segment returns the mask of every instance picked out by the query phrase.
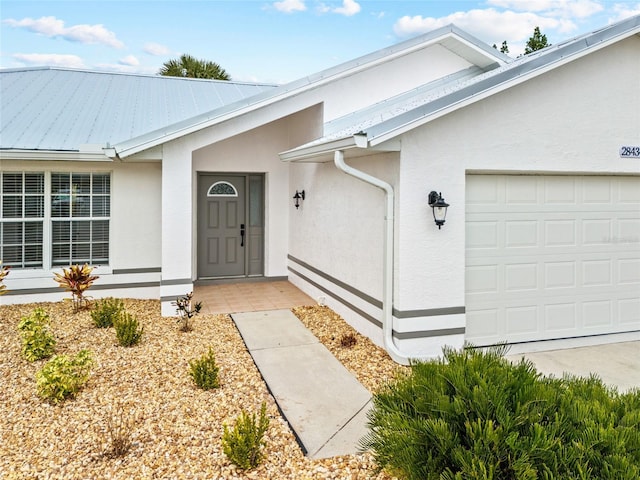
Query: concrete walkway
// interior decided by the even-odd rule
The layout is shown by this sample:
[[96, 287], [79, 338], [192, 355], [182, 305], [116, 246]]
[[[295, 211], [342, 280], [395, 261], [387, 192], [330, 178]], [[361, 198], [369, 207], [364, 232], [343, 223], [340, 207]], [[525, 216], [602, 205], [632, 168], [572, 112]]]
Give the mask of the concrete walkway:
[[272, 310], [244, 313], [235, 313], [231, 315], [247, 347], [273, 396], [309, 458], [317, 459], [357, 453], [359, 440], [367, 433], [366, 414], [370, 407], [371, 395], [355, 378], [299, 320], [290, 310]]

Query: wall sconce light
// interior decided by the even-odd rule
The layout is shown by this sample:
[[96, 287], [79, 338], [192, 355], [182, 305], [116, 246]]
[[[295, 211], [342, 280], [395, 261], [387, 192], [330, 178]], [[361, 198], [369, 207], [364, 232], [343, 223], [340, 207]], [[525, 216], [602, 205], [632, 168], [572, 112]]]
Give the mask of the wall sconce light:
[[441, 194], [435, 191], [430, 191], [428, 199], [429, 206], [432, 207], [435, 223], [440, 230], [445, 221], [446, 215], [449, 204], [445, 202]]
[[300, 205], [300, 200], [304, 201], [305, 197], [305, 192], [303, 189], [300, 193], [297, 189], [296, 192], [294, 196], [292, 197], [295, 201], [294, 206], [295, 204], [296, 209], [298, 209]]

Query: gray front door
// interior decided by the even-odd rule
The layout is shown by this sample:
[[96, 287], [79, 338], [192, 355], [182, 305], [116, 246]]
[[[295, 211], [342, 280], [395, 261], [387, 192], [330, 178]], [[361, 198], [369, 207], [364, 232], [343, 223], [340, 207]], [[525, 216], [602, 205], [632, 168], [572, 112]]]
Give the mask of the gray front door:
[[262, 250], [263, 246], [263, 181], [263, 175], [227, 174], [200, 174], [198, 178], [198, 278], [238, 277], [263, 274]]

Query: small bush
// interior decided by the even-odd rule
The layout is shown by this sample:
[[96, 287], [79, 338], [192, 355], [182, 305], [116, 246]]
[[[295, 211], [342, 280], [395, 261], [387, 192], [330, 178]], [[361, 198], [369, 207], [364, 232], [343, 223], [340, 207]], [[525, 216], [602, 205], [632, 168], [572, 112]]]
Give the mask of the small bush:
[[191, 318], [197, 315], [201, 310], [202, 306], [202, 302], [193, 302], [193, 292], [191, 292], [186, 295], [178, 298], [173, 303], [177, 308], [177, 312], [179, 316], [178, 322], [180, 325], [180, 330], [184, 332], [192, 331]]
[[128, 347], [138, 344], [142, 336], [144, 329], [139, 324], [137, 318], [126, 312], [124, 312], [114, 321], [114, 325], [118, 342], [121, 346]]
[[30, 315], [22, 318], [18, 326], [21, 332], [22, 348], [22, 355], [29, 361], [34, 361], [50, 357], [54, 354], [56, 341], [49, 328], [49, 316], [42, 308], [36, 308]]
[[466, 479], [640, 479], [640, 390], [623, 395], [605, 387], [598, 378], [546, 378], [537, 373], [532, 363], [524, 360], [514, 365], [502, 357], [506, 347], [497, 347], [485, 352], [469, 348], [461, 351], [445, 349], [443, 360], [413, 363], [410, 374], [396, 380], [374, 394], [373, 407], [369, 414], [370, 434], [361, 441], [362, 449], [371, 449], [378, 465], [400, 479], [443, 480]]
[[193, 380], [198, 387], [205, 390], [215, 389], [219, 387], [219, 380], [218, 376], [219, 368], [216, 364], [215, 358], [213, 350], [210, 347], [208, 353], [200, 358], [189, 362], [190, 370], [189, 372]]
[[116, 299], [110, 297], [98, 301], [95, 307], [91, 312], [91, 315], [94, 325], [99, 328], [103, 328], [112, 327], [117, 318], [124, 312], [124, 304], [122, 300]]
[[234, 427], [230, 430], [225, 423], [222, 439], [223, 452], [233, 463], [243, 469], [248, 469], [255, 468], [262, 461], [263, 455], [262, 448], [267, 445], [263, 438], [269, 426], [269, 419], [266, 414], [266, 404], [262, 402], [259, 418], [256, 418], [256, 413], [248, 414], [242, 409], [240, 416], [236, 420]]
[[356, 345], [357, 343], [357, 337], [353, 334], [343, 334], [340, 340], [340, 345], [345, 348], [350, 348]]
[[75, 265], [71, 265], [69, 269], [63, 268], [63, 274], [54, 273], [54, 280], [58, 283], [60, 287], [71, 293], [74, 313], [88, 306], [88, 299], [84, 295], [86, 291], [90, 288], [95, 280], [100, 277], [91, 275], [94, 268], [85, 263], [83, 266]]
[[90, 350], [82, 350], [74, 357], [69, 357], [65, 355], [59, 355], [55, 356], [43, 366], [41, 370], [36, 373], [37, 392], [41, 397], [54, 404], [58, 404], [68, 398], [74, 396], [81, 388], [88, 379], [93, 362]]
[[100, 433], [103, 437], [102, 443], [107, 445], [104, 452], [108, 457], [122, 457], [128, 453], [133, 443], [132, 439], [137, 418], [131, 409], [127, 409], [123, 404], [118, 404], [114, 406], [111, 406], [105, 418], [105, 430], [101, 430]]
[[[4, 280], [7, 276], [9, 273], [9, 268], [5, 266], [0, 266], [0, 291], [0, 295], [4, 295], [7, 291], [6, 289], [6, 285], [4, 285]], [[2, 261], [0, 261], [0, 265], [2, 264]]]

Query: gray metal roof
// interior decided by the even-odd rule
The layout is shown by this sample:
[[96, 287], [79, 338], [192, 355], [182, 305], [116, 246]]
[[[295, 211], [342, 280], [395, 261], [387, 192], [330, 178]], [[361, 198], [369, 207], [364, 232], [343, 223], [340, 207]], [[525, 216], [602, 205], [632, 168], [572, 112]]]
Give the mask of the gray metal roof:
[[26, 68], [0, 71], [0, 150], [90, 151], [109, 145], [116, 148], [118, 154], [127, 156], [213, 124], [223, 118], [241, 114], [250, 110], [301, 92], [354, 71], [434, 42], [438, 42], [485, 70], [505, 63], [509, 58], [452, 25], [436, 30], [278, 87], [273, 85], [212, 81], [166, 77], [83, 71], [57, 68]]
[[52, 150], [57, 151], [80, 151], [87, 145], [115, 144], [199, 115], [274, 89], [275, 85], [144, 75], [137, 75], [44, 67], [40, 68], [9, 69], [0, 71], [0, 149]]
[[[559, 43], [525, 56], [520, 57], [509, 63], [489, 71], [469, 70], [456, 77], [452, 76], [429, 84], [333, 121], [325, 123], [324, 136], [312, 142], [281, 154], [282, 159], [288, 161], [331, 161], [332, 151], [337, 148], [375, 147], [407, 131], [480, 98], [527, 78], [569, 61], [610, 42], [636, 34], [640, 34], [640, 15], [581, 36]], [[390, 144], [389, 150], [397, 149], [396, 144]], [[365, 153], [353, 151], [354, 156]]]

